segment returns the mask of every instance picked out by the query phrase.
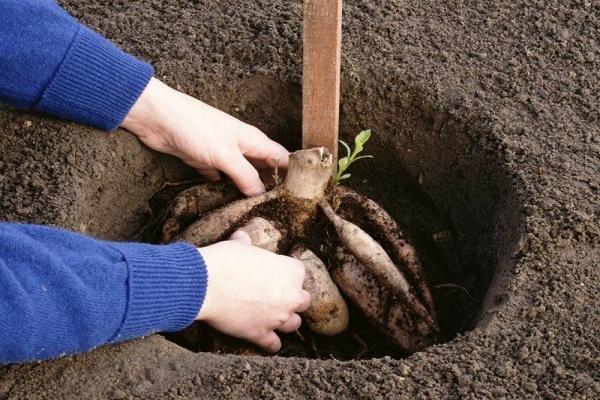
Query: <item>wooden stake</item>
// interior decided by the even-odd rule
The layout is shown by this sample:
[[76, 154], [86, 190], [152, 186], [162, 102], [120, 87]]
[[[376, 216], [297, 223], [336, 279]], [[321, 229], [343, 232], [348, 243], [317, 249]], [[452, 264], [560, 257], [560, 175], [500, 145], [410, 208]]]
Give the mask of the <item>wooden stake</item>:
[[337, 165], [338, 133], [339, 129], [340, 79], [341, 53], [342, 9], [342, 0], [304, 0], [303, 61], [303, 149], [321, 146], [326, 147], [334, 156], [334, 166]]

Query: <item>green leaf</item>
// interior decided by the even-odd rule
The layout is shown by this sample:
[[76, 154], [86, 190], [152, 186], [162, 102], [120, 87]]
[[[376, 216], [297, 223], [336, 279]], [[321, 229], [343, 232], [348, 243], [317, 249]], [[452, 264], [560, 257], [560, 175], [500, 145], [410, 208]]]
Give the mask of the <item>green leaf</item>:
[[342, 140], [339, 140], [339, 142], [343, 145], [346, 150], [347, 154], [347, 157], [350, 157], [351, 153], [351, 149], [347, 143]]
[[369, 139], [371, 135], [371, 130], [367, 130], [360, 132], [355, 138], [355, 154], [356, 154], [360, 153], [363, 149], [364, 145]]
[[340, 144], [344, 147], [348, 156], [338, 159], [338, 170], [334, 178], [334, 184], [351, 177], [351, 174], [345, 172], [355, 161], [368, 158], [374, 158], [370, 155], [357, 156], [363, 151], [365, 143], [370, 139], [371, 134], [371, 130], [365, 130], [356, 135], [354, 142], [355, 145], [354, 150], [345, 142], [343, 140], [339, 140]]
[[349, 157], [345, 157], [338, 160], [338, 171], [343, 172], [348, 166]]

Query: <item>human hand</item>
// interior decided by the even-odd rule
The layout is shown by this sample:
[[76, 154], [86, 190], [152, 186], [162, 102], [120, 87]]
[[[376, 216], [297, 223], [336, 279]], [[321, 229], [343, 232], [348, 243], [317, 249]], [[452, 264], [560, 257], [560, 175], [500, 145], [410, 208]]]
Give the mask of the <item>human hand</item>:
[[279, 168], [287, 168], [289, 152], [282, 146], [270, 139], [258, 129], [239, 120], [194, 98], [172, 89], [157, 79], [152, 79], [123, 122], [122, 127], [136, 134], [142, 142], [152, 149], [178, 157], [210, 180], [219, 180], [221, 171], [230, 177], [242, 192], [247, 195], [261, 194], [265, 189], [257, 169], [262, 170], [275, 167], [273, 160], [277, 160]]
[[305, 271], [302, 262], [292, 258], [275, 254], [251, 245], [250, 237], [245, 232], [236, 231], [229, 240], [198, 249], [207, 264], [209, 282], [205, 299], [197, 319], [204, 321], [219, 331], [254, 343], [268, 352], [277, 352], [281, 347], [281, 342], [275, 331], [292, 332], [298, 329], [301, 323], [301, 319], [298, 313], [306, 310], [310, 304], [310, 294], [302, 289]]

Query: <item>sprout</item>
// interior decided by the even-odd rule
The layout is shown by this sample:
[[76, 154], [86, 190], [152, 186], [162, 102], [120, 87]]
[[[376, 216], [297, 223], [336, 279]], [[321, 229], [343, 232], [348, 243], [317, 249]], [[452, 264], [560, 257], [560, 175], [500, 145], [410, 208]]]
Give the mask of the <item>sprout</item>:
[[271, 159], [272, 163], [273, 161], [274, 169], [274, 175], [272, 175], [272, 177], [274, 181], [275, 186], [277, 186], [282, 183], [282, 179], [279, 174], [279, 167], [280, 159]]
[[338, 171], [334, 178], [334, 185], [338, 185], [340, 181], [350, 178], [352, 174], [346, 173], [346, 170], [356, 161], [367, 158], [374, 158], [370, 155], [366, 155], [358, 156], [364, 150], [364, 146], [371, 136], [371, 130], [366, 130], [359, 133], [355, 138], [355, 147], [353, 152], [348, 144], [341, 140], [340, 141], [341, 145], [345, 148], [347, 155], [338, 161]]

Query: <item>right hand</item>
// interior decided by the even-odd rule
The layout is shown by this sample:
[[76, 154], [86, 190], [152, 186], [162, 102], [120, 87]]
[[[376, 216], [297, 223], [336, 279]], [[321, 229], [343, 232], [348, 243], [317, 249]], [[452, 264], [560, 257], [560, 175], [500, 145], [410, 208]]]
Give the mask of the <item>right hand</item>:
[[302, 262], [290, 257], [275, 254], [251, 245], [251, 240], [245, 232], [236, 231], [229, 240], [198, 249], [206, 262], [208, 274], [208, 285], [205, 300], [196, 319], [206, 322], [214, 328], [226, 334], [250, 341], [268, 352], [277, 352], [281, 347], [281, 342], [275, 331], [292, 332], [298, 329], [301, 323], [299, 313], [305, 311], [310, 306], [310, 294], [302, 289], [305, 272]]

